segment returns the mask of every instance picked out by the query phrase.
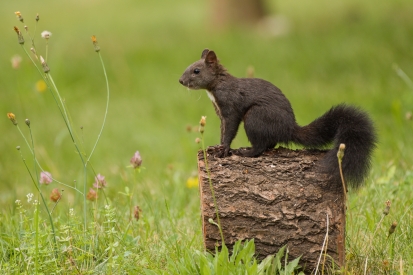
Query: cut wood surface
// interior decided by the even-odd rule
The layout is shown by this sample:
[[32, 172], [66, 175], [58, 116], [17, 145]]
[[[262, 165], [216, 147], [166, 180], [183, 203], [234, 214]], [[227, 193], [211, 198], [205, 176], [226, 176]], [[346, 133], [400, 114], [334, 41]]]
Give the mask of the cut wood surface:
[[[262, 259], [268, 255], [276, 253], [282, 246], [287, 245], [289, 252], [289, 260], [301, 256], [301, 264], [308, 271], [314, 269], [318, 260], [326, 234], [327, 216], [329, 220], [327, 254], [339, 265], [344, 264], [345, 248], [345, 210], [343, 190], [341, 184], [330, 184], [328, 175], [319, 173], [317, 169], [317, 163], [324, 155], [326, 151], [316, 150], [291, 150], [284, 148], [279, 148], [265, 152], [262, 156], [255, 158], [248, 158], [234, 155], [224, 158], [215, 157], [220, 147], [216, 146], [207, 148], [207, 162], [219, 212], [225, 242], [229, 248], [238, 240], [255, 239], [257, 257]], [[221, 238], [217, 226], [207, 222], [211, 218], [217, 222], [203, 151], [201, 150], [198, 155], [199, 181], [204, 242], [207, 250], [214, 251], [216, 246], [221, 244]]]

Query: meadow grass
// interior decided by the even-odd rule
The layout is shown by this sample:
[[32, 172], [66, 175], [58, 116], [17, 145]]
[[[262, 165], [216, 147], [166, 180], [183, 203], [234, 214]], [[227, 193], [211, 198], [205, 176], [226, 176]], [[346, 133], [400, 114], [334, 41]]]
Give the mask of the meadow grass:
[[[216, 30], [209, 20], [210, 12], [208, 2], [182, 0], [164, 3], [153, 1], [124, 1], [120, 4], [109, 1], [90, 2], [78, 1], [57, 2], [48, 0], [41, 3], [25, 1], [1, 3], [0, 15], [2, 43], [0, 57], [1, 111], [0, 127], [3, 138], [0, 144], [0, 179], [1, 270], [10, 274], [42, 272], [83, 274], [90, 273], [185, 273], [184, 268], [188, 264], [188, 274], [202, 261], [211, 263], [215, 260], [203, 258], [198, 190], [186, 186], [196, 174], [196, 153], [200, 146], [193, 141], [200, 135], [195, 131], [188, 131], [189, 126], [196, 126], [201, 116], [206, 114], [209, 124], [204, 136], [205, 145], [213, 145], [219, 143], [219, 123], [212, 106], [204, 92], [188, 91], [178, 83], [179, 76], [189, 64], [198, 59], [204, 47], [215, 50], [222, 63], [236, 76], [244, 76], [248, 67], [254, 66], [255, 76], [269, 80], [279, 87], [291, 101], [298, 123], [307, 124], [333, 105], [344, 102], [358, 105], [370, 113], [379, 131], [379, 144], [374, 156], [372, 173], [365, 187], [358, 190], [350, 190], [347, 226], [347, 271], [353, 274], [390, 274], [396, 272], [407, 274], [413, 272], [413, 249], [411, 243], [413, 223], [411, 185], [413, 178], [412, 120], [406, 119], [413, 106], [413, 89], [395, 72], [394, 65], [413, 78], [413, 31], [412, 5], [406, 0], [376, 3], [367, 0], [338, 2], [320, 0], [308, 2], [275, 1], [269, 8], [288, 19], [291, 27], [288, 34], [278, 37], [265, 35], [252, 29]], [[87, 201], [87, 234], [85, 238], [83, 196], [74, 190], [55, 183], [41, 187], [51, 213], [58, 238], [59, 258], [55, 258], [50, 223], [43, 205], [33, 205], [34, 199], [40, 201], [22, 160], [33, 170], [33, 158], [20, 134], [5, 116], [9, 111], [14, 113], [25, 136], [30, 140], [30, 133], [23, 120], [30, 119], [35, 152], [40, 165], [58, 180], [82, 190], [84, 186], [84, 170], [52, 95], [37, 85], [41, 77], [19, 46], [12, 26], [18, 26], [24, 34], [23, 25], [15, 18], [14, 11], [21, 11], [31, 33], [36, 12], [41, 15], [37, 28], [36, 46], [39, 54], [45, 55], [46, 42], [40, 38], [40, 31], [51, 30], [47, 62], [71, 117], [73, 128], [83, 149], [87, 154], [91, 152], [101, 128], [105, 112], [106, 86], [99, 60], [91, 46], [90, 35], [97, 35], [105, 62], [111, 90], [110, 106], [105, 128], [91, 160], [93, 170], [87, 174], [86, 183], [91, 188], [96, 173], [105, 174], [107, 186], [96, 202]], [[136, 149], [141, 152], [144, 167], [139, 174], [130, 166], [129, 161]], [[65, 190], [57, 205], [47, 198], [55, 187]], [[237, 147], [249, 145], [242, 128], [232, 146]], [[18, 54], [23, 58], [18, 69], [13, 69], [9, 59]], [[140, 206], [139, 221], [133, 218], [133, 206]], [[387, 200], [392, 202], [389, 215], [382, 215]], [[398, 224], [393, 234], [387, 232], [395, 220]], [[35, 197], [28, 203], [28, 193], [33, 193]]]

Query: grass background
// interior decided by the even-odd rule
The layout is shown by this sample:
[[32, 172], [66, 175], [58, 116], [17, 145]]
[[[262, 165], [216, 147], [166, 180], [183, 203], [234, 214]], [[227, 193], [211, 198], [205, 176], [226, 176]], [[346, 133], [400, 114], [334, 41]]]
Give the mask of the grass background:
[[[405, 119], [405, 114], [413, 109], [413, 90], [397, 74], [393, 68], [395, 63], [408, 75], [413, 77], [413, 7], [409, 0], [398, 0], [379, 3], [367, 0], [331, 1], [276, 1], [269, 3], [269, 9], [275, 14], [284, 16], [290, 24], [290, 31], [284, 36], [272, 37], [254, 29], [242, 28], [227, 31], [217, 30], [211, 22], [211, 9], [209, 1], [79, 1], [73, 0], [61, 2], [47, 0], [40, 3], [20, 0], [0, 3], [0, 33], [1, 37], [0, 66], [0, 114], [4, 114], [4, 119], [0, 119], [2, 138], [0, 145], [0, 204], [6, 213], [14, 213], [14, 201], [35, 190], [15, 148], [18, 144], [30, 164], [30, 156], [20, 135], [7, 118], [5, 113], [13, 111], [23, 129], [25, 117], [31, 120], [37, 155], [42, 166], [63, 182], [82, 184], [81, 164], [50, 93], [36, 91], [35, 85], [40, 77], [18, 44], [13, 25], [23, 28], [13, 13], [21, 11], [29, 30], [33, 31], [35, 14], [40, 13], [36, 39], [37, 50], [44, 56], [45, 41], [39, 37], [42, 30], [52, 31], [49, 48], [48, 64], [83, 141], [85, 150], [89, 153], [102, 123], [106, 96], [102, 70], [90, 40], [90, 35], [96, 35], [107, 67], [111, 90], [109, 114], [105, 130], [92, 160], [95, 171], [107, 177], [109, 198], [120, 207], [129, 207], [120, 193], [126, 185], [135, 189], [133, 203], [141, 206], [151, 234], [167, 234], [165, 226], [173, 224], [178, 236], [187, 235], [187, 244], [201, 249], [198, 191], [186, 187], [186, 180], [196, 172], [196, 153], [199, 147], [194, 141], [199, 134], [187, 131], [187, 125], [196, 126], [202, 114], [207, 116], [206, 145], [219, 143], [219, 121], [204, 91], [188, 91], [177, 82], [187, 65], [198, 59], [204, 47], [213, 49], [230, 72], [237, 76], [245, 76], [248, 66], [255, 66], [255, 76], [269, 80], [279, 87], [291, 101], [298, 123], [305, 125], [334, 105], [343, 102], [358, 105], [370, 113], [379, 131], [379, 144], [375, 152], [371, 176], [366, 187], [350, 194], [350, 210], [352, 217], [348, 223], [348, 251], [351, 259], [360, 254], [366, 235], [372, 237], [386, 200], [393, 201], [391, 217], [378, 232], [384, 235], [392, 219], [399, 221], [399, 233], [391, 249], [379, 239], [373, 256], [387, 269], [384, 257], [394, 269], [396, 260], [413, 258], [413, 248], [407, 243], [412, 234], [412, 199], [411, 191], [413, 151], [412, 144], [413, 121]], [[128, 161], [136, 150], [140, 150], [145, 168], [135, 183]], [[61, 208], [75, 207], [80, 198], [73, 191], [65, 190]], [[231, 147], [247, 146], [248, 142], [242, 128]], [[23, 57], [20, 68], [16, 70], [11, 67], [10, 59], [17, 54]], [[151, 264], [164, 269], [164, 263], [159, 259]], [[161, 255], [167, 250], [153, 250], [154, 254]], [[89, 172], [90, 186], [94, 176]], [[47, 194], [55, 186], [47, 186]]]

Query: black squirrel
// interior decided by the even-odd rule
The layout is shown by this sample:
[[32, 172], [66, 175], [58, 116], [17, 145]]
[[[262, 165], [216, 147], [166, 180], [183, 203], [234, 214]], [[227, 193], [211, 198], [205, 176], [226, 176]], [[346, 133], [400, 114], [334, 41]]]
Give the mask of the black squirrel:
[[328, 151], [325, 156], [320, 162], [320, 168], [331, 176], [335, 182], [340, 180], [337, 156], [337, 152], [341, 142], [346, 145], [345, 154], [342, 163], [344, 177], [351, 186], [356, 187], [362, 184], [370, 168], [371, 155], [376, 143], [376, 133], [373, 123], [367, 114], [356, 107], [342, 104], [333, 107], [323, 115], [306, 126], [299, 126], [296, 122], [294, 113], [290, 103], [281, 90], [269, 82], [259, 78], [238, 78], [231, 75], [220, 63], [214, 51], [206, 49], [202, 52], [201, 59], [190, 65], [185, 71], [179, 80], [182, 85], [190, 89], [205, 89], [212, 102], [221, 121], [221, 158], [230, 155], [230, 146], [237, 133], [241, 121], [243, 121], [247, 136], [252, 146], [252, 149], [234, 151], [235, 154], [250, 157], [256, 157], [280, 143], [286, 144], [293, 143], [300, 144], [308, 148], [322, 148], [334, 142], [334, 148]]

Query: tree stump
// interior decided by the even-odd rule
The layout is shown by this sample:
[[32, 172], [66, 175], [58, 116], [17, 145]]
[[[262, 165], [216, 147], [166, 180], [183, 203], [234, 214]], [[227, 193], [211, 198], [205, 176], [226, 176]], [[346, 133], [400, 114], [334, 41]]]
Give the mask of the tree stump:
[[[317, 172], [317, 161], [323, 157], [326, 151], [316, 150], [291, 150], [284, 148], [279, 148], [265, 152], [262, 156], [255, 158], [248, 158], [235, 155], [224, 158], [214, 157], [220, 148], [216, 147], [207, 148], [208, 167], [216, 199], [225, 242], [230, 249], [237, 240], [254, 239], [258, 258], [262, 259], [271, 254], [275, 254], [282, 246], [287, 245], [290, 260], [301, 256], [301, 264], [307, 272], [313, 270], [316, 266], [321, 252], [327, 229], [327, 215], [329, 222], [327, 250], [329, 265], [333, 259], [335, 264], [343, 265], [345, 254], [345, 209], [344, 196], [341, 183], [331, 184], [328, 175]], [[221, 239], [218, 227], [208, 222], [211, 217], [217, 223], [216, 213], [202, 149], [198, 154], [199, 182], [204, 243], [207, 250], [214, 251], [216, 246], [220, 246]]]

